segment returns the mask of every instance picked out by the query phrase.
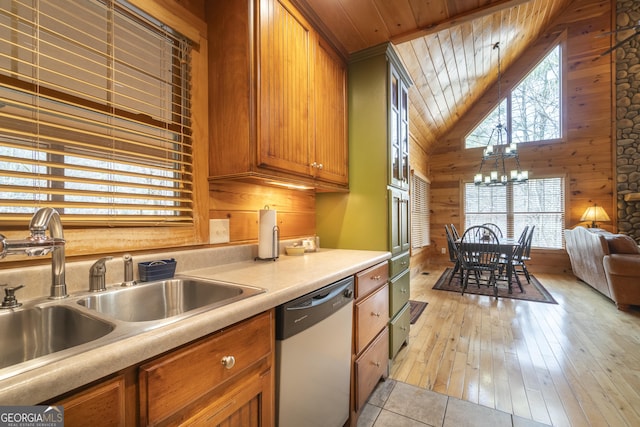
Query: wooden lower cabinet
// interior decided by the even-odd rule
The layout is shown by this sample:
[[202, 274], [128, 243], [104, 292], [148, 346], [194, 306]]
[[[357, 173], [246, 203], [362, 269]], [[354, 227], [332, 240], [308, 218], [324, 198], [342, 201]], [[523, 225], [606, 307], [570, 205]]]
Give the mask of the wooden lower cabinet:
[[239, 383], [231, 390], [220, 393], [220, 397], [181, 424], [187, 426], [214, 426], [223, 425], [227, 427], [254, 427], [271, 425], [272, 414], [268, 403], [273, 400], [273, 394], [270, 386], [273, 382], [272, 370], [256, 374], [251, 380], [246, 379]]
[[355, 353], [360, 354], [371, 342], [387, 324], [389, 320], [389, 296], [388, 285], [385, 285], [361, 301], [356, 302], [354, 310], [355, 326]]
[[381, 378], [386, 378], [388, 375], [388, 347], [389, 340], [387, 327], [373, 340], [369, 347], [357, 358], [354, 365], [356, 387], [355, 402], [357, 410], [361, 410]]
[[273, 426], [275, 422], [275, 382], [274, 367], [275, 327], [274, 310], [269, 310], [139, 365], [131, 367], [117, 375], [70, 393], [45, 404], [64, 406], [65, 426], [110, 426], [149, 425], [168, 426], [178, 425]]
[[388, 327], [389, 317], [389, 263], [385, 261], [368, 269], [357, 273], [355, 277], [354, 330], [352, 382], [350, 421], [350, 426], [356, 426], [361, 410], [380, 379], [388, 377], [389, 331]]
[[90, 426], [94, 427], [109, 426], [120, 426], [135, 425], [136, 418], [134, 409], [127, 399], [127, 385], [131, 384], [126, 375], [122, 373], [80, 391], [46, 404], [64, 407], [64, 426]]

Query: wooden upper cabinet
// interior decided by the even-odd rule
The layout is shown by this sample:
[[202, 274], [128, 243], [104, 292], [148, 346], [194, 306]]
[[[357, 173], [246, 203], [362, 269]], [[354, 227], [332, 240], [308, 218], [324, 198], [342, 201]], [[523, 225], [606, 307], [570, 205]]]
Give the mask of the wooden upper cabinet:
[[317, 177], [324, 180], [341, 184], [348, 184], [347, 101], [347, 68], [344, 62], [327, 43], [319, 37], [315, 51], [315, 111], [314, 130], [315, 154], [312, 163]]
[[278, 181], [303, 184], [321, 189], [338, 190], [346, 189], [348, 182], [346, 103], [346, 63], [288, 0], [255, 0], [236, 2], [215, 1], [206, 3], [209, 39], [210, 180], [228, 179]]
[[258, 142], [259, 166], [266, 166], [303, 175], [310, 175], [311, 154], [311, 121], [313, 68], [311, 62], [314, 36], [308, 23], [289, 5], [281, 1], [261, 1], [260, 20], [260, 55], [259, 108], [259, 129]]

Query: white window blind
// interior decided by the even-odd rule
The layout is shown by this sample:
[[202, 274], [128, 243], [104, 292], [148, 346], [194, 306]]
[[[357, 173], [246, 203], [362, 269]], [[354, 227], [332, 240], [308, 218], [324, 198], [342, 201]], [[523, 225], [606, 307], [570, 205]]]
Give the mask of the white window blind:
[[20, 0], [0, 0], [0, 218], [3, 224], [23, 222], [40, 206], [51, 206], [59, 211], [66, 225], [176, 225], [193, 223], [190, 87], [190, 41], [122, 1], [75, 0], [57, 1]]
[[532, 246], [542, 248], [563, 248], [564, 212], [565, 208], [564, 195], [564, 178], [558, 177], [531, 179], [525, 184], [491, 187], [476, 186], [472, 183], [465, 183], [465, 228], [490, 222], [499, 226], [506, 237], [518, 237], [526, 225], [531, 226], [535, 225]]
[[411, 200], [411, 242], [412, 248], [421, 248], [430, 244], [430, 221], [429, 198], [429, 182], [415, 173], [412, 173]]

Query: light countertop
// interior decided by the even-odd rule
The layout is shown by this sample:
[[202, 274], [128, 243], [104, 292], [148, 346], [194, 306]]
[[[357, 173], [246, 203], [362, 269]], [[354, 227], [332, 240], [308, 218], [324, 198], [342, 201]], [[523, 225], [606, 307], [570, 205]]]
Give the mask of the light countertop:
[[281, 255], [277, 261], [245, 261], [226, 263], [177, 272], [181, 275], [187, 275], [252, 286], [267, 289], [264, 293], [163, 326], [132, 336], [117, 340], [79, 354], [0, 380], [0, 405], [30, 405], [42, 402], [199, 338], [310, 292], [390, 258], [390, 252], [351, 250], [322, 249], [302, 256]]

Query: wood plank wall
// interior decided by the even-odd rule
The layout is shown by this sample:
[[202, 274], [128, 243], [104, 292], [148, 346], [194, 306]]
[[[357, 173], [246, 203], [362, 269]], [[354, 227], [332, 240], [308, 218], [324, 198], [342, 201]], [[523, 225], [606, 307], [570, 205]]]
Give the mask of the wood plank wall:
[[280, 231], [280, 240], [303, 237], [315, 236], [315, 194], [312, 190], [304, 191], [239, 182], [215, 182], [210, 184], [209, 201], [209, 219], [229, 219], [230, 227], [230, 244], [257, 242], [258, 234], [258, 211], [268, 205], [270, 209], [277, 211], [277, 220]]
[[[585, 209], [594, 203], [602, 206], [614, 218], [614, 164], [612, 138], [612, 77], [611, 56], [598, 58], [599, 54], [607, 49], [612, 41], [607, 37], [596, 38], [597, 33], [610, 31], [612, 19], [612, 7], [608, 0], [575, 0], [550, 26], [526, 53], [507, 70], [503, 70], [503, 91], [510, 88], [527, 73], [557, 40], [565, 40], [566, 70], [564, 115], [566, 123], [565, 138], [560, 142], [522, 146], [520, 150], [520, 160], [523, 168], [529, 170], [531, 178], [564, 175], [567, 183], [566, 202], [566, 227], [575, 226]], [[459, 229], [463, 229], [462, 188], [465, 181], [471, 181], [479, 166], [482, 149], [464, 150], [463, 138], [496, 104], [497, 88], [493, 86], [458, 123], [452, 131], [436, 144], [429, 161], [432, 194], [431, 205], [432, 210], [430, 263], [448, 263], [448, 255], [441, 255], [441, 247], [447, 247], [443, 224], [453, 222]], [[570, 266], [566, 251], [534, 251], [533, 271], [569, 271]]]

